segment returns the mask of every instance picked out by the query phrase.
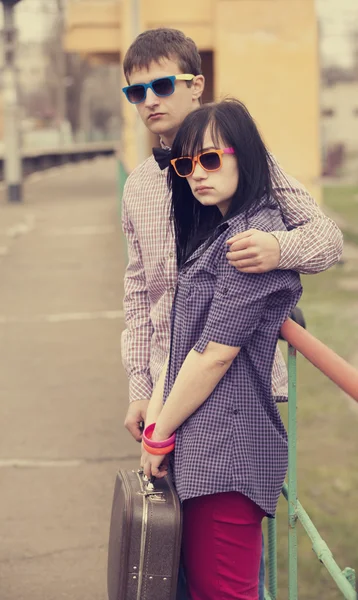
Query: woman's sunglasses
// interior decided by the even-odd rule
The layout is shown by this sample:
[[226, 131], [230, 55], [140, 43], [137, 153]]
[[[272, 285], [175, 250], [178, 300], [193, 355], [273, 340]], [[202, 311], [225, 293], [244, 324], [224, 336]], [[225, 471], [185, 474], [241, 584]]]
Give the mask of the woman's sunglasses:
[[122, 88], [122, 90], [130, 103], [137, 104], [143, 102], [146, 98], [148, 87], [154, 92], [154, 94], [160, 97], [164, 97], [172, 95], [175, 90], [175, 81], [180, 80], [191, 81], [196, 76], [191, 74], [181, 74], [177, 75], [159, 78], [152, 81], [146, 84], [138, 84], [132, 85]]
[[196, 162], [206, 171], [211, 172], [219, 170], [222, 166], [222, 154], [235, 154], [234, 148], [230, 147], [229, 148], [210, 150], [200, 153], [194, 157], [181, 157], [173, 159], [170, 161], [176, 172], [179, 177], [188, 177], [192, 175], [195, 169]]

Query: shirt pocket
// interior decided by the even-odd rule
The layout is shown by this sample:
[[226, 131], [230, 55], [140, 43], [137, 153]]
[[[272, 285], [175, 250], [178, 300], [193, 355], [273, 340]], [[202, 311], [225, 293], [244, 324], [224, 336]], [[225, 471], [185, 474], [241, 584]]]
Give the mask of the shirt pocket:
[[184, 292], [186, 304], [195, 305], [196, 311], [199, 316], [203, 309], [205, 311], [209, 308], [214, 297], [217, 279], [216, 275], [204, 269], [200, 269], [186, 279], [184, 286], [185, 290]]

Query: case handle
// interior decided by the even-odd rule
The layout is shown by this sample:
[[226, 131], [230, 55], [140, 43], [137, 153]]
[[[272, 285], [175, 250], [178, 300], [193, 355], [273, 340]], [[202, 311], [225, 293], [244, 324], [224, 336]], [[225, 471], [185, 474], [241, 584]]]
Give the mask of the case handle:
[[145, 484], [146, 490], [148, 492], [154, 492], [155, 490], [154, 485], [156, 478], [155, 476], [151, 476], [149, 480], [146, 475], [143, 474], [143, 469], [138, 469], [138, 474], [142, 475], [142, 479]]

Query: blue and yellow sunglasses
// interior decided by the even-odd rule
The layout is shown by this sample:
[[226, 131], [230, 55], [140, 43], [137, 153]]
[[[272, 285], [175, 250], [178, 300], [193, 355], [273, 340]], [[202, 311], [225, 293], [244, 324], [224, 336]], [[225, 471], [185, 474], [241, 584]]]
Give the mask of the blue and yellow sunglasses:
[[177, 80], [192, 81], [195, 77], [195, 75], [189, 74], [179, 74], [177, 75], [169, 76], [156, 79], [146, 84], [136, 84], [121, 88], [130, 103], [135, 104], [143, 102], [146, 98], [148, 87], [159, 97], [164, 97], [172, 95], [175, 90], [175, 81]]

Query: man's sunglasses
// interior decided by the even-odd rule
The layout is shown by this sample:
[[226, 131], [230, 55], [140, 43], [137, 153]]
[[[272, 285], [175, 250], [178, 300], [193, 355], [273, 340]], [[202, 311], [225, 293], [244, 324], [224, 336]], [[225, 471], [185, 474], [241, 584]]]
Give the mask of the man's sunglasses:
[[176, 172], [179, 177], [188, 177], [192, 175], [195, 169], [196, 162], [206, 171], [211, 172], [219, 170], [222, 166], [222, 154], [235, 154], [234, 148], [230, 147], [229, 148], [210, 150], [200, 153], [194, 157], [181, 157], [173, 159], [170, 161]]
[[168, 76], [153, 80], [146, 84], [136, 84], [121, 88], [130, 103], [135, 104], [143, 102], [146, 98], [148, 87], [159, 97], [164, 97], [172, 95], [175, 90], [175, 81], [177, 80], [192, 81], [196, 75], [188, 74], [178, 74], [180, 75]]

